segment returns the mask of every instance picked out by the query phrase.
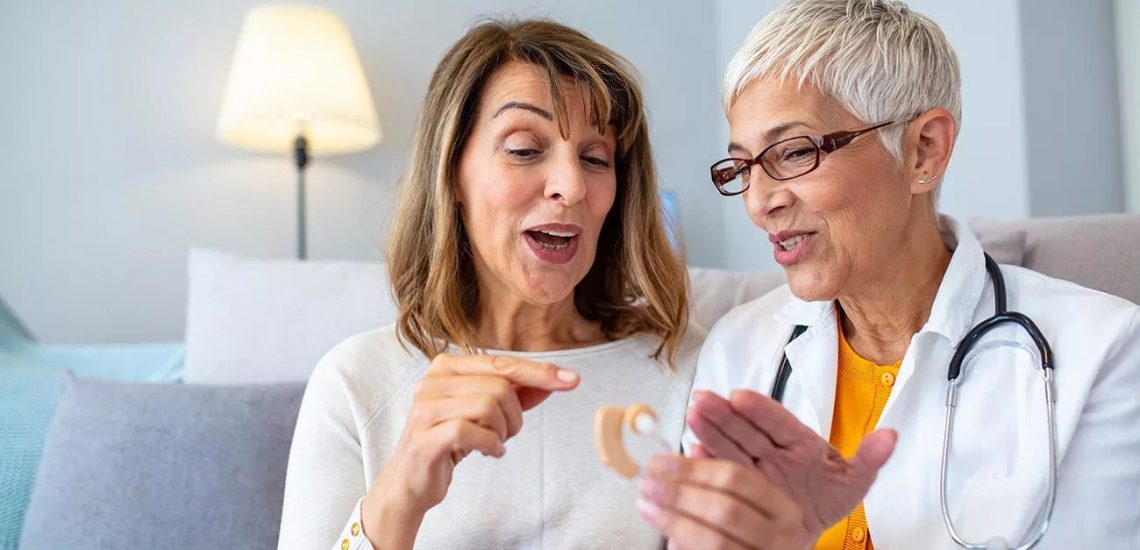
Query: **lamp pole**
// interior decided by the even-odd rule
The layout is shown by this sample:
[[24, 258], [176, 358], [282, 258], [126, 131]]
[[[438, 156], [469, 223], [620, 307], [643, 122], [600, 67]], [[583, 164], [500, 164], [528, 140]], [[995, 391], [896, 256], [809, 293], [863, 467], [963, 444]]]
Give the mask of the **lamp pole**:
[[298, 217], [297, 228], [298, 232], [297, 243], [297, 249], [298, 259], [304, 260], [307, 256], [306, 243], [306, 196], [304, 172], [309, 160], [308, 142], [303, 134], [298, 134], [294, 144], [294, 158], [297, 169], [298, 184], [297, 189], [297, 213]]

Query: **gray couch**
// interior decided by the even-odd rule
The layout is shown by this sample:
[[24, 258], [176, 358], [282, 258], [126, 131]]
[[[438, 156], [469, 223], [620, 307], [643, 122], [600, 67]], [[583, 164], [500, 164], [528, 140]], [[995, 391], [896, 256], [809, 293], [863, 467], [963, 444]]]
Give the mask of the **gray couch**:
[[[70, 382], [54, 419], [23, 532], [22, 549], [163, 547], [275, 549], [286, 457], [304, 384], [233, 386], [122, 384], [78, 379]], [[1140, 216], [1119, 215], [1080, 218], [1040, 219], [1011, 223], [974, 222], [984, 246], [1003, 263], [1017, 264], [1140, 302]], [[758, 296], [780, 282], [779, 276], [739, 274], [697, 269], [692, 276], [698, 318], [709, 324], [732, 306]], [[735, 291], [702, 297], [703, 287], [724, 287], [727, 281]]]

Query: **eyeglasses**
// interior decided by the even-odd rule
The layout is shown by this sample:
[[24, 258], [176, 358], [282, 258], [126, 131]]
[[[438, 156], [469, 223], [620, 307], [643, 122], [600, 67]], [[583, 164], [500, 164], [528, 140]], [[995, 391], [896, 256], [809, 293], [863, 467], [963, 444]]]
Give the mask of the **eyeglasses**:
[[775, 180], [782, 181], [792, 179], [809, 173], [819, 167], [823, 153], [831, 153], [847, 145], [859, 136], [901, 121], [897, 120], [880, 123], [866, 128], [830, 133], [816, 139], [809, 136], [798, 136], [779, 141], [769, 146], [754, 158], [726, 158], [715, 163], [710, 167], [712, 182], [719, 192], [725, 196], [739, 195], [748, 189], [752, 166], [758, 164], [768, 176]]

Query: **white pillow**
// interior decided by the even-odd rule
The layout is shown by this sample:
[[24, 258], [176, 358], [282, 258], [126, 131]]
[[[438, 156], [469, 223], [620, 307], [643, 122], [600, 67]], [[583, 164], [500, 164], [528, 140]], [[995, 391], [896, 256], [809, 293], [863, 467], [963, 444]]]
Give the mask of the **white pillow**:
[[782, 269], [762, 272], [737, 272], [714, 269], [690, 267], [689, 271], [692, 294], [690, 299], [693, 304], [691, 315], [694, 322], [706, 329], [711, 329], [713, 324], [735, 306], [754, 300], [786, 282], [786, 276]]
[[355, 334], [395, 322], [396, 312], [389, 287], [386, 264], [379, 262], [263, 260], [204, 250], [191, 250], [189, 261], [189, 294], [184, 381], [188, 383], [227, 384], [267, 383], [306, 380], [319, 359], [337, 343]]

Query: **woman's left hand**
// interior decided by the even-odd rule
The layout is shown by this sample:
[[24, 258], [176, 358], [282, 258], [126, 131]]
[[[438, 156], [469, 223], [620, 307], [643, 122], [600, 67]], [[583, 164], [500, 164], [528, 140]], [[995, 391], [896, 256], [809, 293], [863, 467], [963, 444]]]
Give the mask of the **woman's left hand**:
[[698, 391], [693, 396], [693, 404], [687, 416], [687, 423], [701, 442], [690, 450], [694, 456], [706, 456], [729, 460], [761, 475], [798, 505], [807, 529], [818, 534], [846, 516], [863, 500], [881, 469], [893, 452], [897, 438], [894, 430], [879, 430], [865, 437], [854, 457], [847, 460], [828, 442], [802, 423], [779, 403], [763, 395], [748, 390], [736, 390], [727, 400], [709, 392]]
[[688, 458], [670, 455], [656, 455], [649, 463], [647, 476], [642, 483], [638, 506], [643, 518], [668, 538], [670, 549], [801, 550], [811, 547], [819, 533], [810, 533], [805, 526], [799, 507], [793, 500], [766, 480], [759, 472], [727, 460], [707, 458]]

